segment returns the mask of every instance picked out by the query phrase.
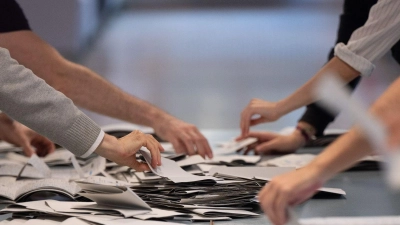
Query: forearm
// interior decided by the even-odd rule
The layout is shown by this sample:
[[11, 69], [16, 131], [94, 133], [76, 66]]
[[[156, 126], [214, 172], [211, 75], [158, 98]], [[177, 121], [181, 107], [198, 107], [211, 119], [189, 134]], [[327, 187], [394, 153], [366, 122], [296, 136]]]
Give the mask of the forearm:
[[74, 63], [68, 62], [68, 67], [58, 73], [52, 78], [54, 81], [54, 86], [73, 100], [77, 105], [101, 114], [138, 124], [154, 127], [155, 122], [172, 118], [170, 115], [158, 108], [145, 101], [128, 94], [87, 68]]
[[75, 104], [98, 113], [134, 123], [154, 127], [154, 123], [171, 119], [172, 117], [165, 112], [146, 102], [130, 95], [110, 83], [94, 72], [87, 68], [71, 62], [65, 59], [52, 47], [40, 39], [37, 35], [30, 31], [13, 32], [0, 34], [0, 46], [8, 48], [13, 58], [23, 65], [29, 68], [38, 76], [43, 79], [54, 88], [60, 91], [73, 100]]
[[351, 67], [338, 58], [335, 57], [331, 60], [323, 67], [306, 83], [292, 94], [286, 98], [278, 102], [278, 108], [280, 108], [280, 114], [284, 115], [290, 112], [306, 105], [310, 104], [316, 100], [314, 92], [316, 86], [322, 77], [329, 73], [333, 73], [338, 75], [344, 82], [348, 82], [359, 76], [359, 72], [355, 70]]
[[0, 109], [9, 116], [18, 121], [33, 129], [80, 156], [88, 152], [88, 150], [96, 148], [94, 145], [101, 136], [102, 132], [96, 124], [75, 107], [72, 101], [46, 84], [43, 80], [36, 77], [31, 71], [20, 65], [14, 60], [10, 58], [8, 51], [4, 49], [0, 49]]
[[[321, 172], [321, 176], [327, 179], [334, 175], [336, 173], [347, 168], [353, 164], [359, 159], [373, 152], [373, 150], [368, 140], [364, 137], [360, 130], [353, 128], [349, 133], [340, 138], [334, 143], [332, 144], [309, 165], [312, 168], [317, 168]], [[398, 96], [400, 96], [400, 79], [397, 79], [371, 107], [370, 112], [390, 128], [392, 124], [390, 120], [393, 118], [393, 114], [397, 116], [400, 111], [400, 100]]]

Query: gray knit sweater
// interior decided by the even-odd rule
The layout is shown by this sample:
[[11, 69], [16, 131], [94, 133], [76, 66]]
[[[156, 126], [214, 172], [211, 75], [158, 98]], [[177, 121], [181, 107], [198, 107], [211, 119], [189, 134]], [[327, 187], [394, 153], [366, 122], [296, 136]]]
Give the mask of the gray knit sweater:
[[86, 156], [94, 150], [99, 144], [104, 135], [104, 133], [95, 123], [76, 107], [71, 100], [61, 93], [52, 88], [41, 79], [34, 75], [32, 71], [26, 68], [10, 57], [8, 50], [0, 47], [0, 110], [12, 118], [29, 127], [79, 156], [85, 155]]

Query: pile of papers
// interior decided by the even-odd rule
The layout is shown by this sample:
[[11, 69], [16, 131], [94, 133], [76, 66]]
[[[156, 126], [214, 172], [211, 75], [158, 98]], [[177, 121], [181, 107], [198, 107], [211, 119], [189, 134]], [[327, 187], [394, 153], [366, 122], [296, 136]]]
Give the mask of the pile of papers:
[[[263, 186], [273, 177], [296, 169], [292, 167], [254, 167], [260, 160], [260, 156], [221, 155], [206, 160], [197, 155], [193, 156], [178, 155], [170, 154], [162, 158], [162, 165], [156, 168], [150, 166], [151, 156], [147, 149], [142, 149], [137, 158], [148, 163], [152, 172], [137, 172], [127, 167], [117, 165], [98, 156], [86, 160], [73, 157], [67, 150], [59, 150], [41, 159], [34, 157], [29, 159], [13, 151], [5, 153], [4, 160], [0, 162], [0, 201], [11, 204], [0, 211], [1, 214], [11, 213], [19, 220], [25, 220], [35, 218], [31, 223], [74, 224], [115, 224], [133, 222], [140, 224], [167, 224], [186, 223], [191, 221], [230, 220], [238, 218], [258, 217], [261, 213], [256, 196]], [[319, 194], [329, 198], [334, 197], [341, 197], [346, 194], [340, 189], [321, 188]], [[226, 145], [231, 151], [241, 145]]]

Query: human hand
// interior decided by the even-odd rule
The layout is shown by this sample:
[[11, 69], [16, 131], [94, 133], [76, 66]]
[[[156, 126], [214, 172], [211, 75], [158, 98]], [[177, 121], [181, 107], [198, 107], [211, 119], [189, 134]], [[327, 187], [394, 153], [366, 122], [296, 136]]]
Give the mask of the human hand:
[[[242, 112], [241, 115], [240, 128], [241, 126], [241, 136], [247, 136], [249, 132], [249, 127], [255, 125], [266, 122], [271, 122], [275, 121], [281, 117], [282, 115], [278, 107], [278, 103], [265, 101], [260, 99], [252, 99]], [[251, 118], [255, 115], [259, 116], [256, 118]]]
[[162, 138], [172, 143], [174, 148], [177, 153], [184, 153], [190, 155], [198, 154], [205, 158], [205, 157], [212, 158], [213, 156], [211, 148], [207, 140], [194, 125], [184, 122], [175, 118], [171, 117], [157, 124], [154, 128], [156, 133]]
[[317, 189], [321, 187], [324, 182], [318, 170], [305, 167], [304, 168], [284, 174], [272, 179], [260, 192], [258, 196], [260, 203], [260, 205], [264, 212], [269, 218], [274, 225], [283, 225], [287, 222], [286, 210], [291, 206], [297, 205], [313, 196]]
[[138, 171], [143, 171], [150, 170], [149, 166], [145, 162], [141, 162], [137, 161], [136, 157], [136, 153], [140, 150], [141, 147], [146, 147], [150, 151], [152, 158], [151, 166], [154, 168], [161, 165], [161, 158], [160, 151], [164, 151], [163, 147], [155, 139], [152, 135], [146, 134], [136, 130], [125, 136], [119, 139], [116, 138], [110, 135], [106, 134], [100, 146], [96, 149], [96, 153], [118, 164], [130, 167]]
[[242, 136], [237, 138], [238, 141], [249, 137], [253, 137], [258, 139], [257, 143], [251, 145], [244, 151], [244, 155], [247, 155], [250, 151], [254, 150], [256, 154], [261, 154], [282, 153], [287, 154], [292, 153], [303, 146], [304, 146], [305, 142], [304, 138], [299, 130], [295, 130], [292, 134], [288, 135], [282, 135], [277, 133], [269, 132], [250, 132], [247, 136], [243, 137]]
[[18, 122], [10, 118], [6, 114], [2, 113], [0, 115], [0, 139], [15, 145], [22, 148], [25, 155], [29, 157], [35, 153], [39, 156], [45, 156], [55, 150], [55, 146], [52, 141]]

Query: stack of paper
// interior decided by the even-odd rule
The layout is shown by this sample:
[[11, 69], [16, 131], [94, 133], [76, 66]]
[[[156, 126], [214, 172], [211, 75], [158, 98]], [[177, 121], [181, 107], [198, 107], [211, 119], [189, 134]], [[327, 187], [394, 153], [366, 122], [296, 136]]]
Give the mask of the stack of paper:
[[[137, 172], [127, 167], [119, 166], [100, 157], [94, 157], [87, 160], [75, 158], [67, 151], [59, 151], [42, 159], [29, 159], [13, 152], [6, 154], [8, 161], [0, 161], [0, 194], [5, 202], [14, 203], [3, 209], [0, 213], [12, 213], [20, 219], [28, 219], [38, 215], [50, 215], [56, 219], [36, 219], [28, 223], [65, 223], [84, 224], [88, 223], [109, 224], [122, 224], [126, 223], [147, 224], [172, 224], [161, 221], [177, 221], [186, 223], [191, 221], [228, 220], [238, 218], [259, 216], [260, 212], [256, 196], [263, 186], [273, 177], [295, 169], [296, 168], [262, 167], [254, 167], [260, 160], [260, 156], [242, 156], [231, 154], [255, 141], [251, 139], [236, 143], [227, 142], [220, 146], [221, 154], [212, 159], [204, 159], [197, 155], [191, 156], [169, 154], [162, 158], [162, 165], [147, 172]], [[144, 149], [137, 155], [137, 159], [146, 161], [150, 167], [151, 157], [149, 152]], [[42, 200], [29, 202], [19, 202], [24, 199], [33, 200], [30, 195], [35, 192], [42, 193]], [[72, 201], [56, 201], [52, 195], [45, 195], [54, 192], [67, 197]], [[346, 194], [339, 189], [326, 189], [322, 191], [342, 195]]]

